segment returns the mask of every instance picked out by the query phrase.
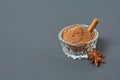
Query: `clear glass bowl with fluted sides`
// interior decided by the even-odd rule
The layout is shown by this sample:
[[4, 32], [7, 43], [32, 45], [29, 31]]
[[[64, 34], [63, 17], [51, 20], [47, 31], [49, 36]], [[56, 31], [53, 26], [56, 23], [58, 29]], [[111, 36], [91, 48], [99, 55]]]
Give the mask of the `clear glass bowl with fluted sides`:
[[95, 36], [92, 40], [85, 42], [81, 42], [80, 44], [76, 44], [69, 42], [65, 41], [62, 37], [62, 34], [64, 30], [75, 26], [78, 25], [79, 25], [86, 28], [90, 25], [82, 24], [74, 24], [72, 25], [64, 27], [60, 32], [59, 31], [58, 37], [60, 41], [62, 48], [63, 51], [67, 57], [70, 57], [74, 59], [78, 59], [87, 58], [88, 56], [87, 55], [87, 51], [91, 51], [96, 48], [97, 41], [99, 34], [97, 30], [95, 28], [93, 32], [95, 35]]

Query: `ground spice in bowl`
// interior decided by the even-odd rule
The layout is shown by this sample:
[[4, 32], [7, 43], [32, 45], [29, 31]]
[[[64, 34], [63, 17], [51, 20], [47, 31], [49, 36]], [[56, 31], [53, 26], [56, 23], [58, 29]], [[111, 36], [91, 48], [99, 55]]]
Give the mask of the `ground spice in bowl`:
[[84, 25], [77, 24], [71, 25], [66, 27], [61, 30], [58, 36], [61, 42], [62, 47], [63, 51], [67, 57], [70, 57], [74, 59], [78, 59], [87, 58], [90, 62], [94, 63], [98, 68], [100, 62], [101, 63], [105, 63], [105, 61], [103, 59], [103, 55], [96, 50], [96, 45], [99, 33], [98, 33], [96, 29], [94, 29], [97, 24], [99, 21], [99, 19], [95, 18], [91, 24], [90, 26], [86, 25], [82, 24]]
[[87, 42], [93, 39], [95, 35], [93, 35], [95, 34], [88, 31], [86, 30], [88, 29], [79, 25], [74, 25], [76, 26], [73, 26], [70, 28], [64, 30], [62, 34], [62, 38], [66, 41], [76, 44], [80, 44], [86, 42]]
[[[86, 26], [87, 27], [77, 24], [74, 25], [70, 25], [72, 26], [66, 28], [66, 29], [63, 30], [62, 35], [62, 39], [67, 43], [69, 44], [66, 44], [70, 49], [71, 50], [75, 53], [75, 55], [83, 54], [87, 52], [85, 52], [89, 47], [89, 50], [93, 50], [91, 49], [96, 47], [93, 47], [97, 44], [93, 42], [96, 42], [97, 38], [95, 41], [91, 41], [96, 37], [96, 35], [93, 31], [92, 33], [88, 31], [87, 30], [88, 27]], [[93, 44], [92, 46], [90, 45]]]

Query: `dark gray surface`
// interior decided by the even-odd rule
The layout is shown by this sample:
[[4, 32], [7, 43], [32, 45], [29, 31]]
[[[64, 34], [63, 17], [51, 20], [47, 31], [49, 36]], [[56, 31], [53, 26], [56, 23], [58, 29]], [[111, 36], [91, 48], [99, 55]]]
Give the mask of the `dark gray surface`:
[[[120, 57], [119, 59], [120, 53], [120, 36], [119, 38], [120, 30], [120, 25], [119, 27], [120, 21], [120, 0], [0, 0], [0, 80], [89, 80], [119, 80], [120, 78], [119, 73], [120, 75], [120, 63], [119, 65]], [[97, 28], [100, 34], [100, 37], [98, 43], [97, 48], [100, 52], [104, 53], [106, 64], [102, 64], [99, 68], [96, 67], [86, 60], [74, 60], [66, 58], [63, 54], [59, 41], [57, 37], [58, 32], [65, 26], [78, 23], [86, 24], [90, 24], [93, 18], [94, 18], [97, 17], [101, 20]]]

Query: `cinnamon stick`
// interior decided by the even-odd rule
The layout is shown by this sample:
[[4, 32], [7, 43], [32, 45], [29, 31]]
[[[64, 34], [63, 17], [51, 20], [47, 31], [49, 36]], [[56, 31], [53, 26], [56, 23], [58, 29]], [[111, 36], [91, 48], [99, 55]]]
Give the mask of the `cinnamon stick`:
[[95, 18], [90, 25], [87, 30], [90, 32], [94, 31], [93, 30], [99, 22], [99, 19], [97, 18]]

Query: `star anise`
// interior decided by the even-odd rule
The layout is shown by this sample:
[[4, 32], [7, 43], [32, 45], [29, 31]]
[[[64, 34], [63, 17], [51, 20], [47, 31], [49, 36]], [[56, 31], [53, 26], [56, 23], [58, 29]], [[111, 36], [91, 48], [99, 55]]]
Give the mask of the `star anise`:
[[93, 63], [98, 67], [99, 65], [99, 63], [105, 63], [104, 58], [103, 60], [103, 55], [100, 53], [95, 49], [87, 53], [88, 57], [88, 61], [89, 60]]

